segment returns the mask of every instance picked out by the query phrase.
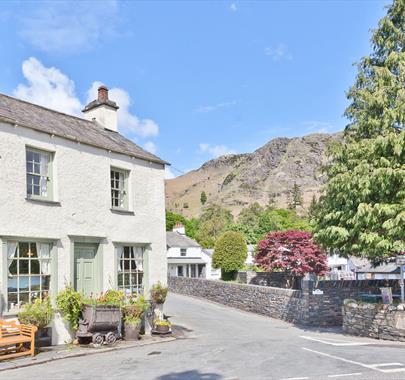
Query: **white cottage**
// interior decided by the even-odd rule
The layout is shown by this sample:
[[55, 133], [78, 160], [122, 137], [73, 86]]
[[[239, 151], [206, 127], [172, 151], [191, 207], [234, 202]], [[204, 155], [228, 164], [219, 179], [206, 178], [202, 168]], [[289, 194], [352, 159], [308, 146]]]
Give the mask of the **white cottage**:
[[[145, 293], [147, 298], [151, 285], [159, 281], [166, 283], [167, 273], [165, 223], [164, 170], [166, 162], [141, 148], [117, 132], [117, 105], [108, 98], [108, 89], [103, 86], [98, 89], [98, 98], [83, 108], [84, 118], [68, 115], [0, 94], [0, 277], [1, 313], [6, 316], [14, 315], [23, 304], [48, 294], [53, 297], [69, 283], [85, 294], [96, 294], [112, 288]], [[62, 343], [65, 337], [56, 331], [53, 344]]]
[[220, 277], [220, 270], [213, 269], [211, 263], [212, 262], [211, 255], [208, 251], [203, 249], [196, 241], [186, 236], [184, 226], [180, 224], [176, 224], [172, 231], [167, 231], [167, 249], [168, 271], [168, 276], [183, 277], [188, 277], [201, 278], [216, 279]]

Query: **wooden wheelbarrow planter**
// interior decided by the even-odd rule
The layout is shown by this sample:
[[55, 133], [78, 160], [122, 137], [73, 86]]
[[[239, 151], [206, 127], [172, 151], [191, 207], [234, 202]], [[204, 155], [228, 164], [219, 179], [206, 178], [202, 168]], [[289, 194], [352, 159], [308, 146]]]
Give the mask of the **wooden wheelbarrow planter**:
[[[35, 334], [37, 330], [37, 326], [18, 324], [16, 322], [10, 321], [5, 321], [0, 319], [0, 360], [8, 359], [26, 355], [34, 356], [35, 352]], [[29, 343], [29, 349], [25, 347], [25, 343]]]

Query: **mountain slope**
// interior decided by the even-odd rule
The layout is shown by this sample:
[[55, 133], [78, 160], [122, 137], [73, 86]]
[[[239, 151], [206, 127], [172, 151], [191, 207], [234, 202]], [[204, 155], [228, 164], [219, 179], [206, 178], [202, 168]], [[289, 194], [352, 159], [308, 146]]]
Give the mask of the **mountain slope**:
[[263, 205], [268, 204], [270, 195], [274, 198], [276, 206], [287, 207], [287, 193], [296, 182], [304, 193], [304, 206], [309, 204], [313, 195], [318, 193], [322, 182], [321, 166], [326, 160], [325, 154], [328, 144], [335, 140], [341, 139], [341, 134], [313, 134], [302, 137], [274, 139], [252, 153], [223, 156], [205, 163], [198, 169], [181, 176], [166, 181], [166, 206], [169, 210], [180, 213], [188, 217], [198, 217], [203, 209], [200, 200], [201, 191], [205, 191], [208, 199], [207, 203], [218, 203], [231, 210], [235, 216], [242, 208], [256, 201]]

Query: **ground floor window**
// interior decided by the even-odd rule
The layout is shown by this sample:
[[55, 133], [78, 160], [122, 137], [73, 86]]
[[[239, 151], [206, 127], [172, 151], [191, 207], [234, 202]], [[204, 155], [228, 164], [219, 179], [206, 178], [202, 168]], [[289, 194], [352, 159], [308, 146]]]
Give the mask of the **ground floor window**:
[[51, 267], [51, 244], [35, 242], [7, 242], [7, 255], [8, 275], [7, 290], [8, 310], [13, 309], [20, 308], [23, 304], [31, 302], [37, 298], [41, 298], [47, 297], [50, 289]]
[[144, 249], [143, 247], [127, 246], [117, 247], [118, 253], [118, 289], [124, 290], [126, 294], [132, 294], [134, 293], [143, 294], [143, 276], [144, 272], [143, 267]]
[[182, 277], [184, 276], [183, 267], [184, 266], [177, 266], [177, 275], [178, 277]]

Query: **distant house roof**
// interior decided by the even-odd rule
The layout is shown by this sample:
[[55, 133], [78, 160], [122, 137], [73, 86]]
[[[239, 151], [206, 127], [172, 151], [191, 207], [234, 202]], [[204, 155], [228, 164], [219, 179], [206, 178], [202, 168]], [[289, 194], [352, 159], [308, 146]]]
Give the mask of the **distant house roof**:
[[181, 234], [177, 232], [169, 231], [167, 231], [166, 234], [167, 246], [171, 248], [174, 247], [185, 248], [196, 247], [200, 247], [200, 246], [197, 242], [190, 238], [185, 235]]
[[209, 256], [212, 256], [214, 251], [214, 249], [209, 249], [205, 248], [201, 250]]
[[361, 273], [394, 273], [398, 272], [399, 274], [399, 269], [395, 262], [391, 262], [382, 264], [374, 267], [367, 259], [363, 258], [354, 257], [350, 257], [350, 260], [352, 263], [356, 268], [356, 272]]
[[100, 124], [77, 117], [59, 112], [2, 94], [0, 94], [0, 120], [32, 129], [99, 148], [109, 150], [113, 152], [135, 157], [157, 163], [168, 164], [158, 157], [146, 151], [134, 143], [117, 132], [103, 128]]

